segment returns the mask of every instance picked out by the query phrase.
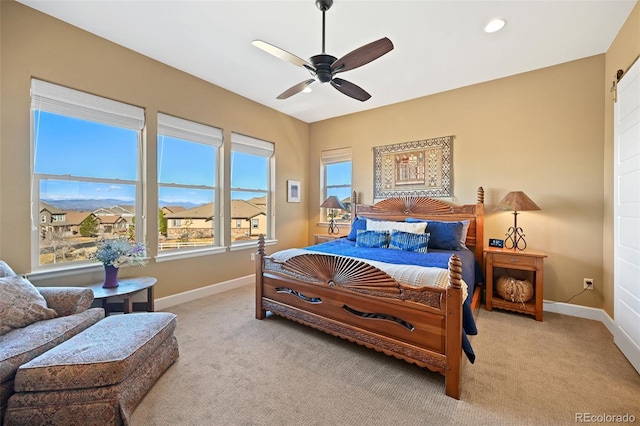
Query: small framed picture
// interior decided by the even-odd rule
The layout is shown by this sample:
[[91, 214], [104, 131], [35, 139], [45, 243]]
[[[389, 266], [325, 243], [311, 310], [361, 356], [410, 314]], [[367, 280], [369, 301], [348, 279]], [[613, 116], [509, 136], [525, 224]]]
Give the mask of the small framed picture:
[[301, 190], [299, 181], [289, 180], [288, 179], [287, 202], [300, 202], [300, 192]]

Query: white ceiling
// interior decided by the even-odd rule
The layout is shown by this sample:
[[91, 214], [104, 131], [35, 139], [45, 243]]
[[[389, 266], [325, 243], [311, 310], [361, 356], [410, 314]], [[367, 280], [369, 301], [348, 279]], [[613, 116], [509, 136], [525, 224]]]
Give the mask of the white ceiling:
[[[308, 71], [274, 57], [251, 45], [253, 39], [261, 39], [306, 60], [322, 50], [322, 13], [317, 9], [313, 0], [259, 1], [109, 0], [17, 0], [22, 3], [95, 34], [262, 104], [309, 123], [399, 102], [561, 63], [606, 52], [637, 0], [491, 1], [388, 1], [336, 0], [326, 15], [326, 53], [339, 57], [363, 45], [386, 36], [393, 42], [395, 49], [375, 61], [339, 75], [360, 86], [373, 96], [367, 101], [361, 102], [343, 95], [328, 84], [313, 83], [313, 93], [301, 93], [284, 100], [277, 100], [276, 96], [293, 85], [310, 78]], [[507, 26], [499, 33], [485, 34], [483, 29], [488, 20], [495, 17], [507, 18]]]

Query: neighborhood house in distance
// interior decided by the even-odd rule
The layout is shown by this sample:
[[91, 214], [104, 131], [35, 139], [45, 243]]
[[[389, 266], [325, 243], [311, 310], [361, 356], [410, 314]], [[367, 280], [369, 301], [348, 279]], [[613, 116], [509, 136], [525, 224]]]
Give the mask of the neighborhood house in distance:
[[[96, 241], [102, 238], [134, 237], [135, 232], [135, 205], [120, 205], [117, 200], [84, 200], [52, 201], [40, 201], [40, 265], [86, 260], [95, 250]], [[190, 247], [199, 247], [215, 245], [213, 224], [214, 202], [195, 206], [167, 205], [159, 209], [159, 251]], [[231, 200], [231, 241], [258, 239], [259, 234], [266, 234], [266, 196], [243, 200]]]

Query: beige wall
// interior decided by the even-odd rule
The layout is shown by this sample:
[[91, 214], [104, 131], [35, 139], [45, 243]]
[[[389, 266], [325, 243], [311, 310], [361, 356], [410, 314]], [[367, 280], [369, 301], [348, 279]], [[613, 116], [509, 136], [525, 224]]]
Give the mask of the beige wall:
[[606, 56], [604, 83], [605, 110], [604, 123], [604, 221], [603, 235], [604, 239], [603, 250], [604, 302], [602, 307], [610, 316], [614, 316], [613, 293], [613, 151], [613, 125], [614, 105], [611, 90], [618, 69], [626, 71], [640, 54], [640, 3], [637, 3], [627, 20], [608, 50]]
[[[318, 184], [320, 153], [322, 149], [346, 146], [353, 147], [353, 186], [364, 203], [372, 202], [373, 190], [372, 147], [454, 134], [453, 150], [455, 203], [475, 203], [477, 186], [483, 186], [486, 194], [485, 238], [503, 238], [505, 231], [513, 222], [513, 214], [492, 211], [496, 204], [509, 191], [524, 190], [543, 210], [519, 214], [518, 224], [524, 228], [530, 248], [545, 250], [549, 256], [545, 264], [545, 299], [563, 301], [582, 290], [584, 277], [594, 278], [596, 290], [573, 299], [572, 303], [600, 307], [603, 299], [602, 284], [603, 165], [602, 161], [604, 104], [602, 88], [605, 58], [601, 55], [564, 64], [347, 116], [311, 124], [309, 211], [310, 224], [318, 222]], [[312, 226], [311, 233], [323, 230]]]
[[[314, 225], [319, 221], [319, 161], [321, 149], [353, 147], [354, 186], [364, 203], [373, 200], [373, 146], [454, 134], [454, 203], [475, 203], [477, 186], [486, 188], [485, 238], [502, 238], [514, 216], [491, 211], [495, 205], [509, 190], [524, 190], [543, 210], [523, 213], [518, 217], [530, 247], [544, 249], [549, 255], [545, 271], [545, 299], [563, 301], [582, 290], [583, 277], [595, 278], [595, 290], [576, 297], [570, 303], [603, 308], [612, 316], [612, 220], [611, 216], [613, 108], [609, 91], [616, 69], [626, 69], [640, 51], [640, 5], [636, 7], [606, 54], [380, 108], [308, 125], [16, 3], [0, 1], [0, 256], [21, 273], [29, 272], [30, 237], [29, 202], [29, 80], [31, 76], [144, 107], [147, 112], [147, 131], [150, 137], [146, 177], [149, 182], [155, 182], [155, 151], [156, 111], [161, 111], [223, 128], [226, 142], [232, 131], [275, 142], [277, 159], [276, 233], [280, 244], [269, 250], [302, 245], [312, 241], [311, 234], [327, 230]], [[245, 251], [148, 265], [143, 274], [158, 276], [157, 298], [250, 274], [254, 265]], [[303, 191], [302, 203], [286, 203], [286, 180], [301, 180]], [[69, 277], [43, 284], [80, 284], [101, 279], [98, 275]], [[152, 248], [156, 242], [157, 214], [149, 214], [148, 242]], [[155, 210], [156, 187], [149, 188], [149, 203]], [[134, 275], [142, 272], [133, 268], [122, 271]]]
[[[286, 203], [286, 183], [288, 179], [300, 180], [304, 187], [308, 154], [308, 124], [272, 110], [247, 99], [155, 61], [17, 3], [2, 1], [0, 5], [1, 15], [2, 65], [1, 74], [2, 82], [0, 146], [0, 204], [0, 257], [20, 273], [30, 273], [30, 113], [30, 78], [34, 77], [145, 108], [147, 117], [146, 176], [148, 182], [156, 182], [156, 115], [158, 111], [223, 128], [226, 146], [232, 131], [273, 142], [276, 146], [276, 209], [277, 213], [276, 234], [280, 243], [271, 249], [299, 246], [306, 243], [306, 198], [300, 203]], [[144, 270], [125, 268], [120, 274], [157, 276], [156, 297], [161, 297], [252, 274], [255, 266], [250, 260], [250, 249], [217, 255], [158, 263], [152, 261]], [[147, 242], [152, 248], [157, 246], [157, 186], [148, 187], [148, 216]], [[100, 281], [101, 274], [72, 276], [40, 283], [46, 285], [75, 285]], [[230, 150], [224, 149], [227, 166]], [[226, 217], [230, 217], [229, 204], [227, 199]], [[224, 221], [224, 226], [229, 227], [230, 221]], [[105, 161], [97, 156], [94, 161]], [[229, 166], [224, 169], [228, 177]]]

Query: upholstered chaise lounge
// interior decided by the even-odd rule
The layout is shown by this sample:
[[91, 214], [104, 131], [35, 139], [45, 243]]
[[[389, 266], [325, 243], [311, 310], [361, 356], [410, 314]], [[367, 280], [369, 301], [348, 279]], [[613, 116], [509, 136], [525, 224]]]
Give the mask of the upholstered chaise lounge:
[[6, 409], [7, 401], [14, 391], [14, 377], [19, 367], [84, 330], [104, 318], [103, 308], [90, 308], [94, 298], [91, 289], [75, 287], [58, 287], [36, 288], [26, 279], [18, 275], [4, 262], [0, 260], [0, 425]]
[[134, 409], [154, 383], [178, 357], [178, 344], [174, 335], [176, 315], [164, 312], [156, 312], [110, 316], [70, 339], [20, 367], [15, 377], [15, 392], [9, 400], [4, 426], [31, 425], [69, 425], [76, 424], [99, 425], [127, 425]]

